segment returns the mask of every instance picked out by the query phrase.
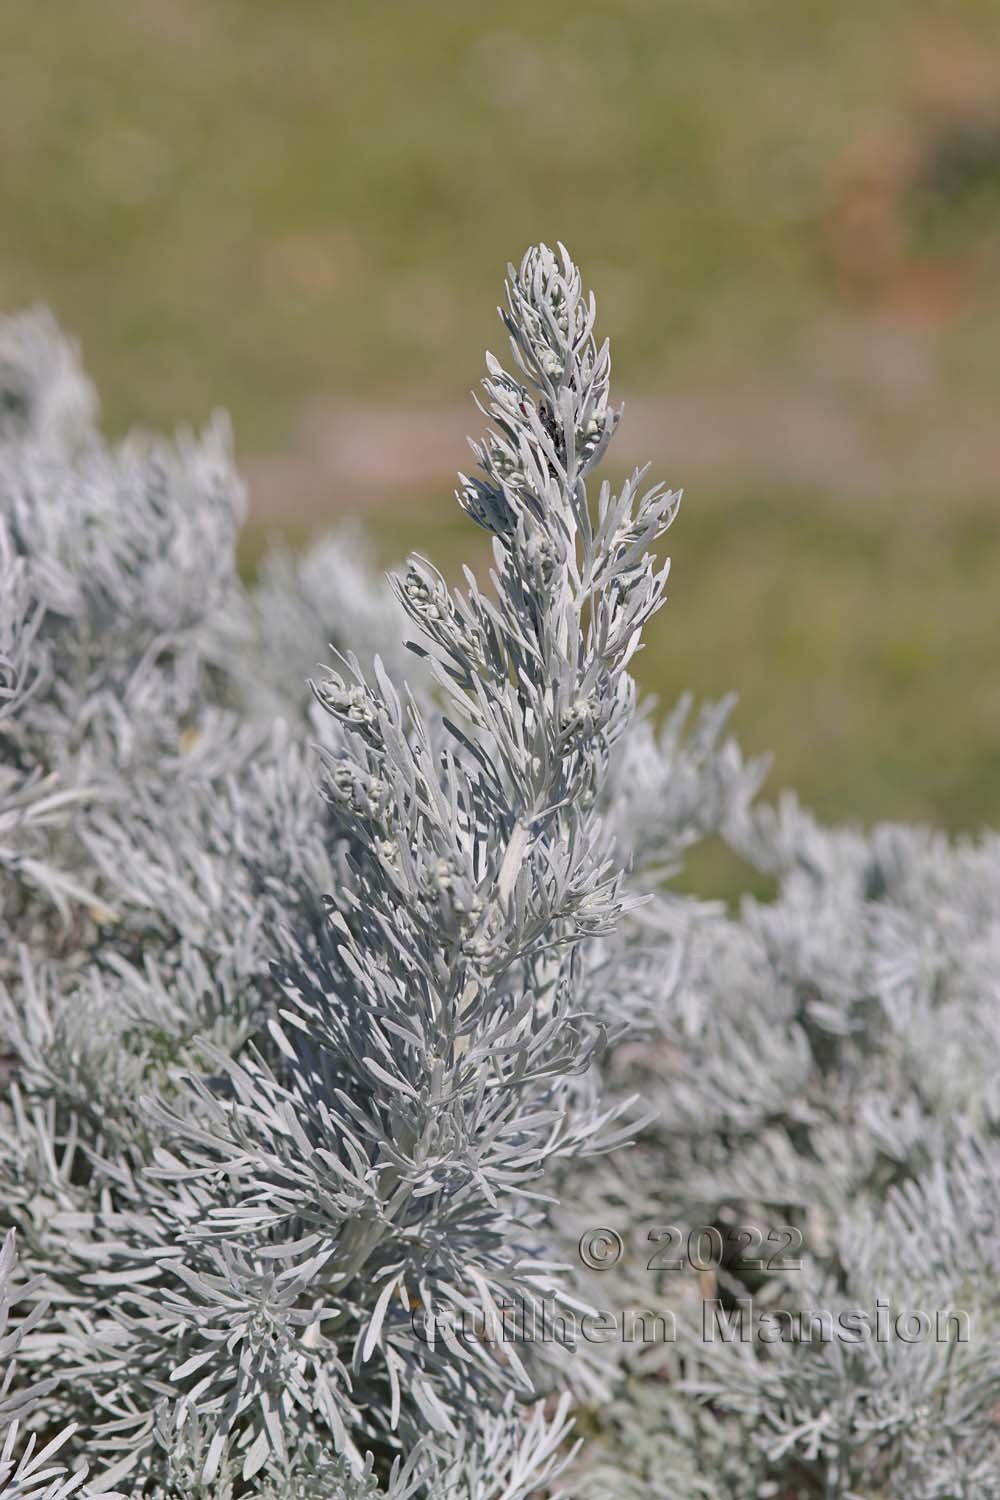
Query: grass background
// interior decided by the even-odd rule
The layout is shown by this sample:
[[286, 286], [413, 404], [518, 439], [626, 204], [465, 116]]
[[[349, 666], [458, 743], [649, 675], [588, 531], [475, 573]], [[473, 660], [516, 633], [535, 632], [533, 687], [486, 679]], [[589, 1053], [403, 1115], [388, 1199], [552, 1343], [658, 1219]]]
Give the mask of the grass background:
[[506, 0], [504, 6], [323, 0], [88, 0], [87, 5], [10, 0], [0, 8], [0, 308], [45, 301], [79, 338], [104, 397], [107, 428], [199, 422], [219, 403], [231, 409], [253, 501], [248, 564], [267, 529], [301, 538], [360, 508], [387, 563], [414, 545], [451, 568], [482, 545], [453, 505], [449, 476], [465, 453], [450, 437], [454, 411], [477, 423], [465, 393], [478, 378], [506, 261], [538, 238], [565, 240], [598, 292], [602, 330], [612, 336], [618, 389], [637, 413], [627, 451], [688, 492], [671, 541], [675, 583], [639, 666], [645, 684], [670, 702], [680, 690], [741, 695], [734, 726], [750, 752], [775, 752], [771, 791], [790, 783], [829, 819], [928, 818], [958, 830], [1000, 821], [1000, 514], [996, 409], [1000, 385], [1000, 9], [993, 0], [844, 0], [832, 6], [791, 0]]

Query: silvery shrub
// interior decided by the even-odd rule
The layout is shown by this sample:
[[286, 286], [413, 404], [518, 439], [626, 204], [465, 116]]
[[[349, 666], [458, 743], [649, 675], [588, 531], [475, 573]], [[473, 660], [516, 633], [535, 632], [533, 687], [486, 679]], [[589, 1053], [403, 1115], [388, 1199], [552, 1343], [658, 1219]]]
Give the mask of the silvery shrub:
[[[202, 435], [106, 443], [74, 347], [37, 311], [0, 323], [0, 1379], [0, 1497], [525, 1500], [530, 1496], [890, 1497], [949, 1500], [1000, 1494], [997, 1205], [1000, 1182], [1000, 841], [953, 842], [919, 829], [824, 830], [790, 798], [774, 809], [756, 801], [764, 771], [724, 735], [729, 702], [692, 714], [686, 699], [659, 726], [630, 672], [668, 578], [657, 551], [681, 497], [636, 471], [617, 488], [591, 480], [619, 424], [593, 305], [567, 252], [538, 246], [510, 269], [503, 317], [511, 361], [488, 357], [481, 407], [487, 426], [456, 496], [492, 549], [487, 585], [468, 571], [456, 589], [420, 556], [383, 583], [354, 530], [323, 538], [303, 558], [276, 551], [246, 585], [234, 560], [245, 501], [221, 418]], [[774, 1323], [805, 1309], [841, 1323], [879, 1306], [946, 1314], [968, 1338], [733, 1338], [749, 1302]], [[686, 849], [710, 835], [774, 883], [775, 895], [728, 908], [676, 891]], [[581, 1317], [629, 1307], [670, 1319], [677, 1336], [650, 1343], [577, 1337]], [[611, 1228], [623, 1253], [603, 1267], [579, 1253], [597, 1225]], [[653, 1252], [675, 1230], [680, 1244], [727, 1248], [669, 1266]], [[772, 1230], [801, 1247], [794, 1261], [771, 1253]]]

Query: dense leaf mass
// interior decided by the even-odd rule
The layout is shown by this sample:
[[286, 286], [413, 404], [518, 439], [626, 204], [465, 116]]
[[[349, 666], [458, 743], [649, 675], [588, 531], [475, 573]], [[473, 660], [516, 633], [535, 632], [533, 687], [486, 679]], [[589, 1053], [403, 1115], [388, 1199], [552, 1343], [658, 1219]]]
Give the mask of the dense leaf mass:
[[[41, 312], [0, 323], [0, 1231], [0, 1498], [527, 1500], [527, 1496], [871, 1496], [965, 1500], [999, 1493], [1000, 840], [954, 845], [923, 830], [825, 831], [790, 800], [771, 810], [755, 802], [763, 771], [725, 737], [728, 702], [691, 716], [685, 700], [658, 730], [629, 672], [668, 577], [656, 551], [681, 497], [634, 472], [618, 491], [590, 482], [622, 415], [609, 403], [609, 353], [594, 337], [594, 304], [565, 250], [536, 247], [508, 275], [509, 366], [488, 355], [481, 407], [488, 425], [457, 499], [493, 543], [488, 588], [468, 572], [455, 590], [421, 557], [384, 585], [351, 530], [323, 539], [302, 559], [275, 553], [247, 586], [234, 567], [244, 497], [220, 420], [203, 435], [107, 444], [74, 349]], [[777, 895], [730, 912], [671, 890], [686, 849], [711, 834], [777, 881]], [[802, 1312], [841, 1327], [880, 1306], [927, 1317], [930, 1335], [819, 1339], [795, 1322]], [[613, 1267], [580, 1253], [594, 1226], [612, 1226], [624, 1252]], [[636, 1342], [615, 1318], [641, 1307], [675, 1336]], [[665, 1234], [699, 1253], [645, 1265]], [[747, 1308], [782, 1337], [732, 1336]], [[616, 1337], [577, 1336], [601, 1312]], [[771, 1230], [800, 1248], [795, 1260], [773, 1254]]]

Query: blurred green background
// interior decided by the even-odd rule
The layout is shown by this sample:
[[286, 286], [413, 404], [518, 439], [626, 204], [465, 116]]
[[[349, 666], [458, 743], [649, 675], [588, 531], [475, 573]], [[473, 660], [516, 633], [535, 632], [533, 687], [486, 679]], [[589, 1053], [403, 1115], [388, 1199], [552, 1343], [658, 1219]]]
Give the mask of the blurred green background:
[[565, 240], [596, 291], [626, 410], [613, 473], [642, 460], [687, 495], [671, 538], [673, 590], [639, 665], [645, 684], [661, 695], [740, 693], [735, 726], [748, 751], [775, 751], [771, 790], [791, 784], [827, 818], [928, 818], [957, 829], [1000, 823], [1000, 425], [1000, 9], [995, 0], [841, 0], [838, 5], [786, 0], [508, 0], [501, 6], [383, 0], [242, 0], [7, 0], [0, 8], [0, 307], [46, 301], [80, 341], [103, 394], [108, 430], [201, 422], [217, 404], [230, 409], [253, 503], [247, 566], [270, 531], [302, 539], [348, 512], [363, 512], [387, 563], [415, 544], [451, 569], [483, 546], [451, 499], [484, 344], [501, 344], [494, 311], [506, 262], [538, 238]]

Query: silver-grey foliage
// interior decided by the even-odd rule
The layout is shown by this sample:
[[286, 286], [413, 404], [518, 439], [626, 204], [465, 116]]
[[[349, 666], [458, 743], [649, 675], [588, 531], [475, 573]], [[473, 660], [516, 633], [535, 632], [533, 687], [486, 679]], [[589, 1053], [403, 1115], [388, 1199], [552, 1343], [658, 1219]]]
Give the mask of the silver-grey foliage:
[[[713, 1495], [977, 1500], [1000, 1493], [997, 1212], [1000, 1177], [1000, 848], [995, 837], [957, 846], [915, 829], [826, 832], [789, 800], [776, 811], [754, 804], [763, 772], [724, 737], [728, 702], [690, 719], [686, 699], [658, 730], [629, 673], [667, 579], [654, 554], [679, 498], [634, 472], [619, 491], [587, 485], [618, 425], [590, 299], [567, 253], [540, 246], [511, 268], [503, 317], [513, 361], [488, 358], [475, 474], [460, 476], [459, 502], [491, 539], [489, 589], [468, 572], [456, 591], [421, 557], [384, 587], [350, 532], [323, 540], [302, 560], [276, 552], [247, 587], [234, 566], [243, 495], [219, 420], [204, 437], [107, 445], [73, 347], [37, 312], [0, 324], [0, 1230], [0, 1498], [125, 1495], [157, 1500], [521, 1500], [559, 1490], [579, 1500]], [[705, 1340], [705, 1305], [729, 1328], [748, 1296], [762, 1313], [852, 1315], [878, 1303], [967, 1313], [969, 1341]], [[651, 1226], [728, 1232], [746, 1223], [799, 1230], [802, 1267], [646, 1272]], [[777, 881], [777, 896], [731, 912], [670, 889], [688, 847], [712, 833]], [[645, 1346], [534, 1339], [532, 1317], [615, 1307], [676, 1314], [678, 1340]], [[586, 1272], [575, 1247], [593, 1225], [615, 1226], [629, 1252], [612, 1272]], [[572, 1446], [571, 1407], [588, 1442]]]
[[[1000, 1226], [1000, 843], [994, 834], [954, 844], [920, 829], [826, 832], [791, 801], [737, 818], [728, 829], [736, 846], [780, 880], [775, 900], [745, 900], [738, 918], [717, 917], [695, 925], [679, 981], [663, 993], [640, 1046], [626, 1046], [604, 1067], [608, 1089], [639, 1089], [657, 1118], [614, 1171], [580, 1179], [565, 1232], [570, 1239], [584, 1223], [616, 1225], [634, 1255], [601, 1281], [601, 1297], [676, 1315], [677, 1338], [650, 1348], [620, 1348], [622, 1381], [580, 1482], [581, 1494], [663, 1500], [672, 1495], [919, 1497], [923, 1500], [988, 1500], [1000, 1485], [1000, 1368], [997, 1231]], [[646, 1271], [657, 1244], [645, 1238], [656, 1225], [715, 1232], [724, 1248], [721, 1264]], [[789, 1258], [782, 1225], [801, 1235], [801, 1248]], [[759, 1239], [747, 1260], [736, 1254], [755, 1228]], [[696, 1257], [712, 1244], [696, 1237]]]

